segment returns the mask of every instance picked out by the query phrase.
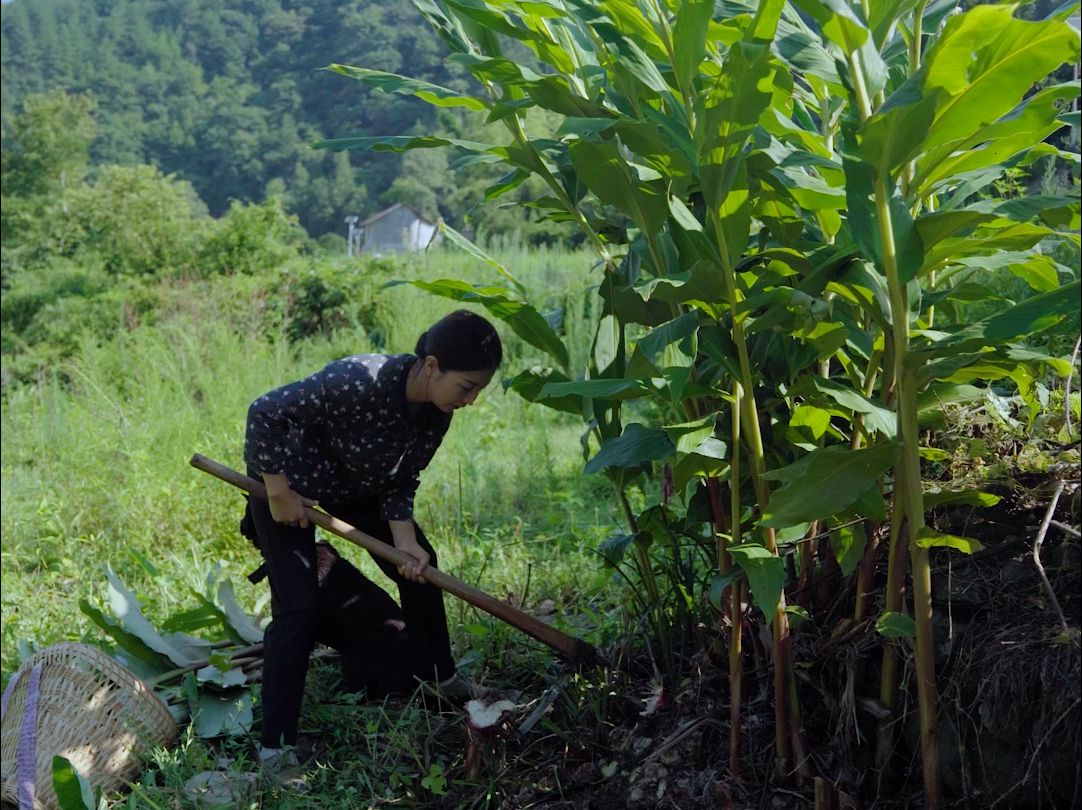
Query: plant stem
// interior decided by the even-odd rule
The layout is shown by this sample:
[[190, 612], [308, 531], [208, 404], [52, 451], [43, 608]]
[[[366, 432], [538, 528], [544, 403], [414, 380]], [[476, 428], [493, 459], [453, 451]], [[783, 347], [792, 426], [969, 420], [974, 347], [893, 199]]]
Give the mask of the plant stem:
[[[913, 572], [914, 605], [913, 610], [916, 627], [916, 645], [915, 666], [918, 692], [925, 807], [934, 810], [940, 806], [939, 739], [931, 597], [931, 575], [928, 549], [918, 545], [917, 537], [924, 524], [917, 416], [917, 386], [915, 370], [907, 367], [909, 343], [909, 309], [905, 284], [900, 275], [890, 207], [889, 178], [880, 174], [875, 178], [874, 193], [883, 272], [887, 279], [890, 301], [894, 350], [893, 365], [896, 396], [897, 432], [901, 448], [900, 460], [895, 469], [895, 487], [901, 487], [900, 498], [895, 500], [904, 513], [904, 536], [908, 546]], [[862, 122], [870, 117], [872, 112], [858, 53], [850, 50], [848, 59]], [[902, 530], [892, 534], [891, 553], [896, 559], [903, 536]]]
[[[726, 237], [716, 210], [712, 210], [710, 215], [722, 265], [722, 274], [727, 299], [732, 319], [732, 335], [739, 359], [740, 379], [734, 389], [738, 393], [733, 406], [740, 414], [743, 438], [748, 450], [753, 485], [758, 503], [758, 512], [763, 515], [769, 504], [769, 487], [765, 479], [765, 454], [754, 396], [754, 378], [752, 374], [743, 323], [737, 313], [738, 297], [735, 271], [729, 260]], [[789, 699], [790, 637], [784, 590], [775, 607], [772, 623], [774, 658], [773, 684], [774, 688], [776, 771], [783, 776], [788, 775], [791, 758], [791, 732]], [[765, 546], [772, 554], [777, 555], [775, 529], [763, 526]], [[734, 446], [733, 457], [738, 453]], [[734, 516], [734, 526], [739, 519]]]

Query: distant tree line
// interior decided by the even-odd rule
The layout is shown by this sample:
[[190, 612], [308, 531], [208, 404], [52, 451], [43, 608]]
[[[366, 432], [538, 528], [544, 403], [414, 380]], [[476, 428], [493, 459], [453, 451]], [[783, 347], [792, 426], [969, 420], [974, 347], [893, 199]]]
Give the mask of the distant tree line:
[[[316, 0], [302, 4], [283, 0], [16, 0], [0, 7], [3, 94], [0, 106], [4, 151], [25, 150], [12, 126], [30, 98], [57, 90], [92, 99], [95, 136], [86, 151], [58, 145], [88, 167], [149, 165], [190, 185], [213, 217], [225, 215], [232, 201], [255, 204], [276, 197], [312, 236], [342, 232], [346, 213], [370, 214], [393, 202], [406, 202], [427, 215], [495, 234], [521, 229], [529, 215], [516, 206], [466, 215], [495, 177], [483, 166], [452, 173], [444, 155], [402, 157], [391, 154], [336, 153], [310, 148], [317, 139], [342, 136], [400, 134], [440, 129], [450, 134], [476, 134], [484, 123], [455, 112], [436, 113], [413, 99], [372, 92], [322, 69], [333, 62], [399, 72], [463, 90], [471, 80], [454, 64], [445, 62], [442, 45], [408, 0]], [[562, 231], [540, 228], [533, 238], [551, 241]], [[78, 133], [56, 133], [59, 140]]]

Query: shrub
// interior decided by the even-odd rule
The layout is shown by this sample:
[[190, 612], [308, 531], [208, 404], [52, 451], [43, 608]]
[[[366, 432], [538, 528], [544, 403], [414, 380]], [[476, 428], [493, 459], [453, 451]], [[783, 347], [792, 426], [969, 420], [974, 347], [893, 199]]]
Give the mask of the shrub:
[[203, 243], [199, 252], [199, 265], [202, 275], [241, 273], [251, 274], [277, 266], [297, 255], [298, 249], [305, 236], [295, 216], [286, 212], [279, 197], [272, 197], [260, 204], [244, 204], [233, 200], [226, 215], [211, 225], [209, 235]]
[[104, 166], [94, 182], [71, 188], [50, 213], [49, 240], [55, 253], [65, 256], [96, 256], [106, 271], [115, 275], [134, 275], [169, 272], [185, 272], [192, 266], [205, 224], [205, 208], [189, 183], [163, 174], [154, 166]]

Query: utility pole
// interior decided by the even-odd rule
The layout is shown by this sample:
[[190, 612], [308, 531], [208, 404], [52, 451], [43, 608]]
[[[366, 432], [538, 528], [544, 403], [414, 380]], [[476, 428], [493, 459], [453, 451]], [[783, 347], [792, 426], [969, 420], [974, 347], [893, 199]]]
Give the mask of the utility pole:
[[347, 247], [347, 258], [352, 258], [354, 255], [354, 249], [356, 246], [356, 252], [360, 254], [360, 241], [361, 229], [356, 226], [360, 218], [356, 215], [346, 216], [344, 221], [348, 224]]

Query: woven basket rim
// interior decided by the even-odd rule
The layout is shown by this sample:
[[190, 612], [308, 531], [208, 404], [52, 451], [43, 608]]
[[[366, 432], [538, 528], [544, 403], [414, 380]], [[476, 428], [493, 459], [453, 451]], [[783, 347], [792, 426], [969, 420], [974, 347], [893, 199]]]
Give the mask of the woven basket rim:
[[[104, 724], [94, 733], [88, 734], [83, 744], [94, 749], [112, 750], [124, 760], [130, 759], [125, 772], [84, 774], [93, 783], [112, 789], [122, 786], [135, 771], [146, 750], [152, 745], [167, 744], [176, 738], [179, 731], [168, 706], [143, 680], [101, 648], [84, 642], [61, 641], [39, 650], [25, 660], [11, 678], [20, 680], [12, 688], [8, 712], [4, 719], [5, 748], [10, 748], [10, 734], [18, 735], [23, 712], [14, 713], [20, 704], [24, 707], [27, 676], [37, 665], [42, 664], [42, 691], [38, 700], [45, 700], [49, 706], [39, 703], [37, 733], [48, 738], [49, 732], [41, 727], [43, 716], [48, 718], [48, 728], [61, 729], [80, 726], [72, 712], [84, 712], [84, 705], [75, 700], [70, 707], [55, 701], [57, 691], [67, 690], [79, 693], [78, 679], [49, 680], [51, 671], [75, 668], [92, 673], [107, 690], [110, 700], [117, 701], [123, 718], [119, 723], [135, 735], [130, 740], [116, 734], [117, 724]], [[17, 767], [6, 767], [0, 793], [5, 803], [18, 801]], [[52, 790], [38, 785], [36, 806], [53, 807]], [[43, 757], [53, 756], [39, 744], [35, 766], [36, 779], [41, 779]], [[47, 700], [50, 688], [56, 688], [51, 702]], [[131, 729], [142, 729], [138, 735]]]

